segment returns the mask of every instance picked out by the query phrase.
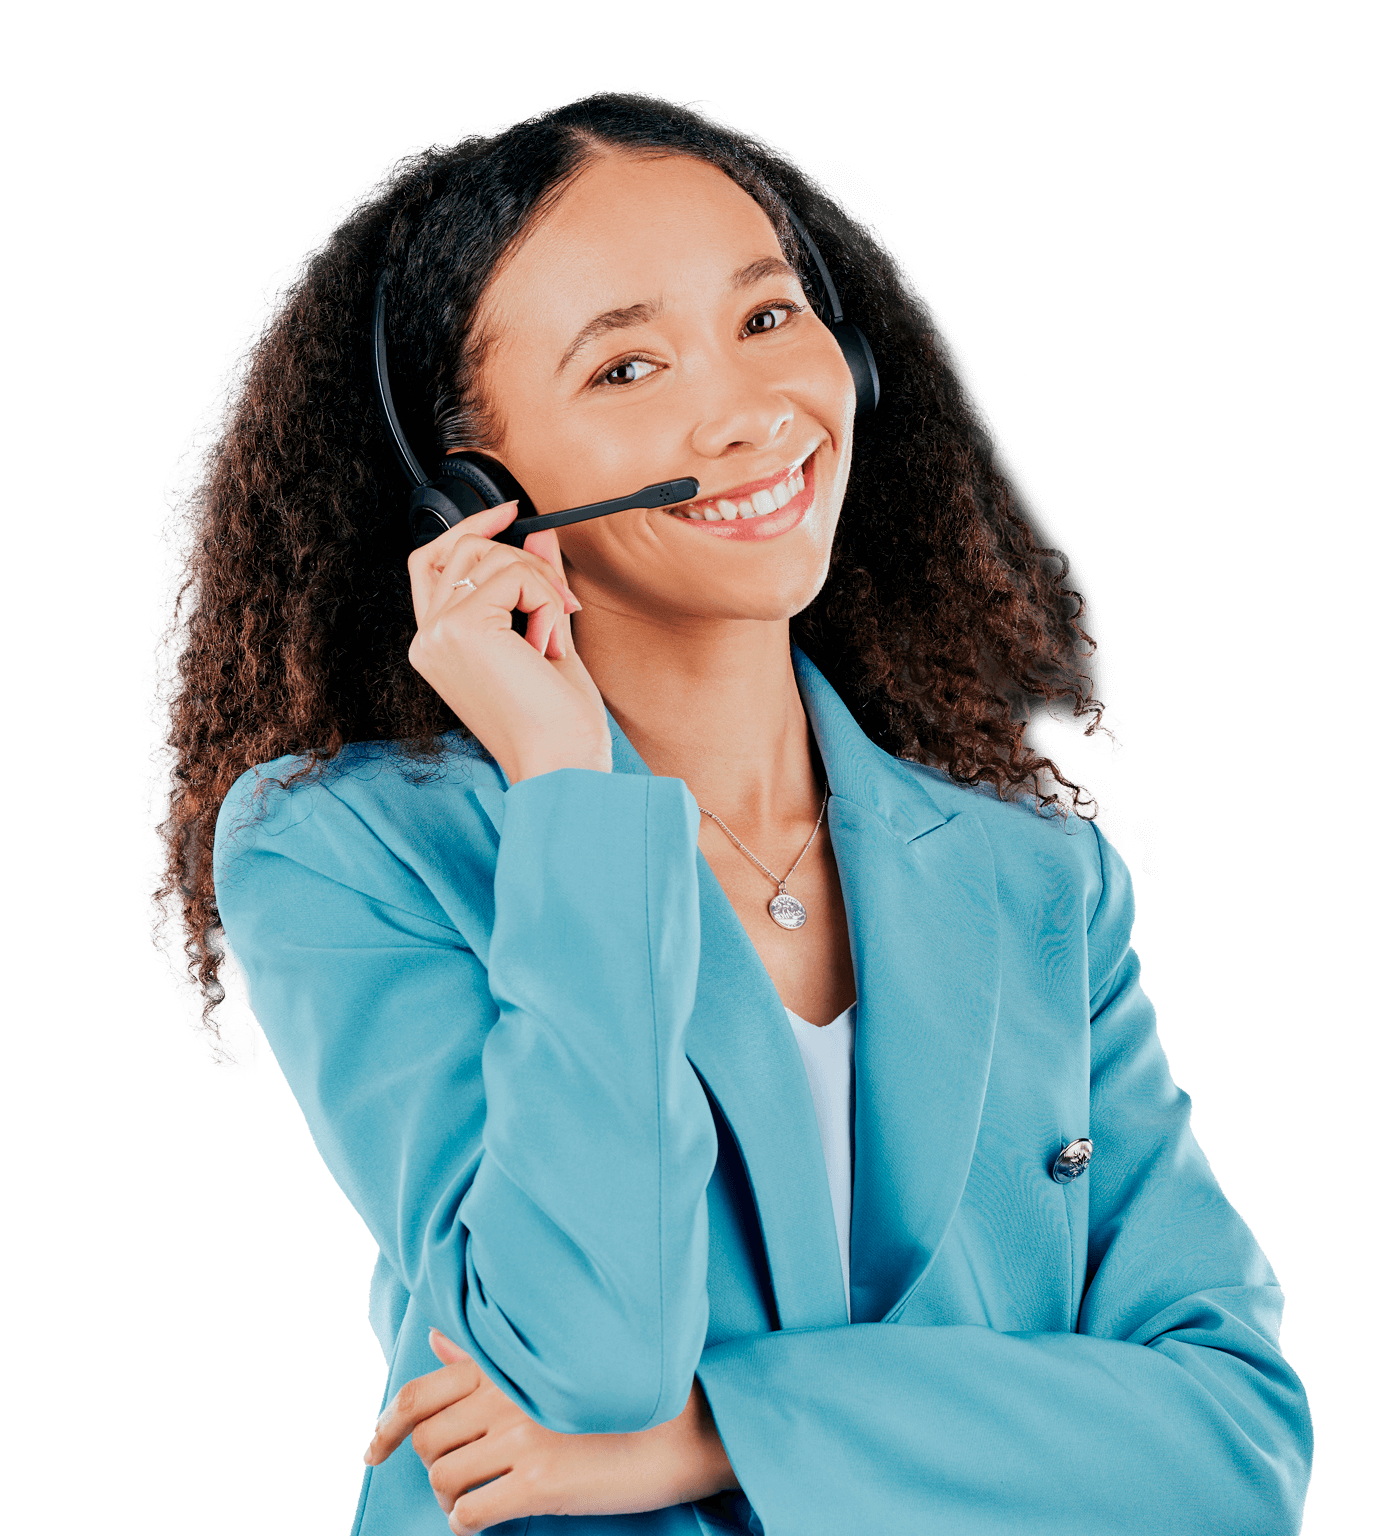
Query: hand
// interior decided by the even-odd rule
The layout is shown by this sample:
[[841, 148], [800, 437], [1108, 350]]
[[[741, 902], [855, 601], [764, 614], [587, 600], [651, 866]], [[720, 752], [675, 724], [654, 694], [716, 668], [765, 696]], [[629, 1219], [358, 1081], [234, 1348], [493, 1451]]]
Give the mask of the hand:
[[426, 1468], [439, 1505], [450, 1512], [449, 1527], [458, 1536], [467, 1536], [502, 1521], [530, 1515], [587, 1515], [631, 1513], [677, 1505], [739, 1487], [698, 1382], [679, 1417], [649, 1430], [620, 1434], [565, 1434], [540, 1427], [484, 1375], [466, 1353], [434, 1329], [429, 1343], [445, 1368], [407, 1382], [382, 1415], [364, 1459], [379, 1465], [409, 1436]]
[[[409, 660], [499, 763], [511, 783], [564, 766], [611, 770], [611, 742], [604, 702], [573, 647], [569, 615], [580, 606], [565, 582], [557, 537], [551, 529], [528, 536], [523, 551], [493, 542], [493, 536], [513, 520], [518, 506], [513, 501], [468, 517], [410, 556], [409, 569], [418, 630], [409, 649]], [[524, 637], [512, 628], [510, 612], [516, 608], [529, 615]], [[473, 589], [453, 585], [465, 578], [475, 584]]]

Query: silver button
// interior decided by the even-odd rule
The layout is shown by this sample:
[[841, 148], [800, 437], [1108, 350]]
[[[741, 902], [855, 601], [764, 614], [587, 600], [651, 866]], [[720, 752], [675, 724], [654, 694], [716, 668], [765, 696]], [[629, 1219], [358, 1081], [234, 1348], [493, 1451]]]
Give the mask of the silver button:
[[1093, 1153], [1093, 1142], [1087, 1138], [1079, 1138], [1067, 1144], [1058, 1154], [1051, 1169], [1052, 1176], [1056, 1182], [1067, 1183], [1075, 1180], [1086, 1172]]

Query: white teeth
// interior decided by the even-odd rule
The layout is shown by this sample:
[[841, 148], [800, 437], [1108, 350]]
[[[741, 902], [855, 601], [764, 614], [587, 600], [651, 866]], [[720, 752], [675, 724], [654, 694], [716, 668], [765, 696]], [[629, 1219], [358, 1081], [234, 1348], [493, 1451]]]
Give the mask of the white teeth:
[[713, 502], [690, 505], [681, 514], [693, 520], [705, 520], [711, 522], [753, 518], [766, 515], [783, 507], [806, 488], [801, 462], [790, 468], [783, 479], [773, 487], [755, 492], [751, 497], [737, 503], [725, 497]]

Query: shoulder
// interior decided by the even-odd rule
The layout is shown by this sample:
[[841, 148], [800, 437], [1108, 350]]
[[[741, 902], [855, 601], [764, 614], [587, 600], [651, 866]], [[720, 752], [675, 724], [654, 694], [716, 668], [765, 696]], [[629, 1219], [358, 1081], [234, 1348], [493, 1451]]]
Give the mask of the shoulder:
[[996, 865], [998, 888], [1002, 895], [1032, 891], [1038, 898], [1052, 901], [1063, 891], [1089, 920], [1113, 893], [1129, 899], [1130, 877], [1122, 860], [1094, 820], [1056, 807], [1042, 807], [1033, 794], [1003, 800], [992, 785], [970, 786], [956, 782], [941, 770], [903, 759], [895, 761], [946, 819], [965, 814], [974, 816], [985, 835]]
[[1134, 888], [1127, 865], [1094, 820], [1040, 806], [1032, 795], [1004, 801], [993, 789], [959, 785], [937, 769], [897, 760], [946, 820], [969, 813], [980, 827], [994, 867], [998, 907], [1011, 932], [1052, 957], [1054, 946], [1078, 945], [1085, 957], [1091, 994], [1098, 995], [1118, 970], [1129, 951], [1134, 920]]
[[455, 733], [443, 738], [441, 752], [424, 758], [389, 742], [350, 744], [328, 761], [315, 764], [305, 757], [287, 756], [251, 767], [235, 781], [221, 805], [215, 833], [214, 875], [219, 894], [233, 886], [268, 878], [287, 863], [305, 866], [326, 877], [417, 907], [423, 898], [410, 890], [435, 885], [440, 870], [461, 874], [478, 858], [494, 862], [495, 812], [506, 785], [493, 760], [473, 741]]

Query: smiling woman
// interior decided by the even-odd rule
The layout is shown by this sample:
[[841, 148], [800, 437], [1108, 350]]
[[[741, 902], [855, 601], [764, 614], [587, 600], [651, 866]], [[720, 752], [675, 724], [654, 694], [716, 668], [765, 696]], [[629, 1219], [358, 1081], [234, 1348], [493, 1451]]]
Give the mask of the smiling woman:
[[[870, 236], [783, 158], [686, 110], [646, 98], [604, 95], [407, 163], [315, 256], [261, 343], [203, 489], [191, 568], [165, 895], [182, 894], [191, 963], [214, 1009], [223, 930], [322, 1154], [380, 1245], [370, 1310], [390, 1371], [356, 1523], [369, 1536], [451, 1529], [642, 1531], [1287, 1532], [1298, 1529], [1311, 1445], [1304, 1391], [1277, 1349], [1280, 1294], [1264, 1255], [1216, 1186], [1168, 1072], [1131, 948], [1131, 882], [1073, 784], [1025, 741], [1029, 705], [1058, 699], [1097, 721], [1065, 560], [1038, 545], [919, 302]], [[403, 432], [440, 464], [484, 453], [527, 495], [470, 513], [415, 550], [372, 371], [375, 293], [388, 296], [390, 375]], [[525, 519], [673, 479], [697, 480], [695, 501], [623, 510], [503, 542]], [[881, 408], [867, 413], [808, 241], [813, 241], [878, 359]]]

